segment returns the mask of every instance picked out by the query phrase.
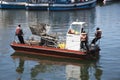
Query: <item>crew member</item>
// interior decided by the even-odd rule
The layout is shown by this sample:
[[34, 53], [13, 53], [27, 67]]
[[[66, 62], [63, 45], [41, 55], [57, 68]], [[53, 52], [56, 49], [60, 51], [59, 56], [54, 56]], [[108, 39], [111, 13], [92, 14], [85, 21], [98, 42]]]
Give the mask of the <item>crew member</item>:
[[70, 29], [68, 33], [71, 34], [75, 34], [75, 31], [72, 29]]
[[81, 34], [80, 38], [81, 42], [81, 49], [84, 49], [84, 45], [86, 48], [88, 52], [89, 49], [87, 44], [88, 40], [88, 37], [86, 32], [84, 30]]
[[95, 44], [100, 38], [101, 40], [102, 30], [101, 32], [100, 28], [96, 28], [95, 37], [92, 41], [91, 44]]
[[21, 44], [24, 44], [23, 32], [21, 28], [21, 25], [18, 25], [16, 29], [16, 33], [15, 33], [18, 37], [19, 40]]

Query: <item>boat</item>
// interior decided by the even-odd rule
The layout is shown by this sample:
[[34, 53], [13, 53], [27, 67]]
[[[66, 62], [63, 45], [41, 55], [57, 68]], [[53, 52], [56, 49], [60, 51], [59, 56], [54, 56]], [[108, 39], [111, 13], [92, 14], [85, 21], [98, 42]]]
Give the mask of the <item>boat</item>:
[[0, 8], [3, 9], [25, 9], [25, 6], [26, 2], [12, 2], [4, 1], [0, 1]]
[[[89, 46], [89, 51], [87, 50], [85, 49], [87, 48], [81, 49], [80, 43], [81, 44], [80, 38], [82, 30], [84, 29], [87, 33], [87, 31], [89, 32], [88, 28], [87, 30], [86, 28], [86, 24], [85, 22], [81, 22], [75, 21], [76, 22], [72, 22], [69, 27], [67, 32], [66, 33], [66, 38], [65, 40], [61, 40], [57, 38], [58, 36], [58, 35], [56, 36], [50, 35], [44, 32], [47, 30], [43, 27], [46, 27], [46, 25], [41, 24], [39, 29], [39, 27], [30, 27], [30, 29], [34, 35], [38, 35], [40, 36], [40, 40], [38, 40], [38, 41], [32, 38], [32, 39], [25, 41], [25, 44], [22, 44], [18, 42], [14, 41], [11, 43], [11, 47], [16, 51], [14, 52], [22, 52], [22, 53], [35, 55], [42, 56], [46, 56], [60, 58], [70, 59], [81, 60], [95, 60], [99, 58], [99, 53], [100, 49], [99, 44], [88, 44]], [[75, 33], [71, 33], [70, 31], [71, 29], [75, 31]], [[43, 31], [43, 33], [41, 32], [39, 31]]]
[[28, 1], [26, 5], [25, 5], [27, 10], [48, 10], [53, 11], [68, 10], [73, 10], [84, 9], [91, 8], [95, 7], [96, 3], [97, 0], [44, 0], [46, 1], [38, 0], [33, 0], [30, 2]]

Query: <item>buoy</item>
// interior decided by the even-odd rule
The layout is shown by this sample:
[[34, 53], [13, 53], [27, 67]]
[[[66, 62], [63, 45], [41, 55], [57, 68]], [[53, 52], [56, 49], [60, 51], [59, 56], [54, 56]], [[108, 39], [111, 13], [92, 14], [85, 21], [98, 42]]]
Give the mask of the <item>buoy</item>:
[[58, 44], [58, 47], [61, 49], [65, 49], [65, 43], [62, 43]]

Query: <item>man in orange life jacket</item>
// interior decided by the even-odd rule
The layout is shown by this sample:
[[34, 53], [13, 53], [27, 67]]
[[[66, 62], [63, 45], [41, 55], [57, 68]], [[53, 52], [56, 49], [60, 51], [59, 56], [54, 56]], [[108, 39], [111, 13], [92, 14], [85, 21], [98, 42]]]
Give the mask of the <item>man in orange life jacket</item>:
[[88, 40], [88, 37], [86, 32], [84, 30], [81, 34], [80, 38], [81, 42], [81, 49], [84, 49], [84, 44], [88, 52], [89, 49], [87, 44]]
[[15, 34], [17, 35], [20, 42], [20, 43], [24, 44], [23, 32], [21, 28], [21, 25], [18, 25], [16, 29], [16, 33]]
[[100, 29], [101, 28], [97, 28], [95, 33], [95, 37], [92, 41], [91, 44], [94, 44], [101, 38], [102, 32]]

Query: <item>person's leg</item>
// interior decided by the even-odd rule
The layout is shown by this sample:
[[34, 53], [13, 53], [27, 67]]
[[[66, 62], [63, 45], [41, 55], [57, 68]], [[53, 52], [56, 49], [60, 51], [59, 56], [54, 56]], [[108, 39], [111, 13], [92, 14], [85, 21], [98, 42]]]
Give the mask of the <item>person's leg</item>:
[[21, 36], [22, 43], [25, 44], [23, 36]]
[[80, 44], [81, 48], [82, 50], [84, 48], [83, 43], [83, 41], [81, 41], [81, 46]]
[[94, 38], [91, 43], [91, 44], [95, 44], [97, 40], [97, 38]]
[[87, 50], [88, 52], [89, 50], [89, 48], [87, 42], [85, 42], [85, 46]]
[[21, 41], [21, 37], [19, 36], [18, 35], [19, 42], [22, 43]]
[[24, 40], [23, 36], [19, 36], [20, 40], [21, 43], [24, 44]]

